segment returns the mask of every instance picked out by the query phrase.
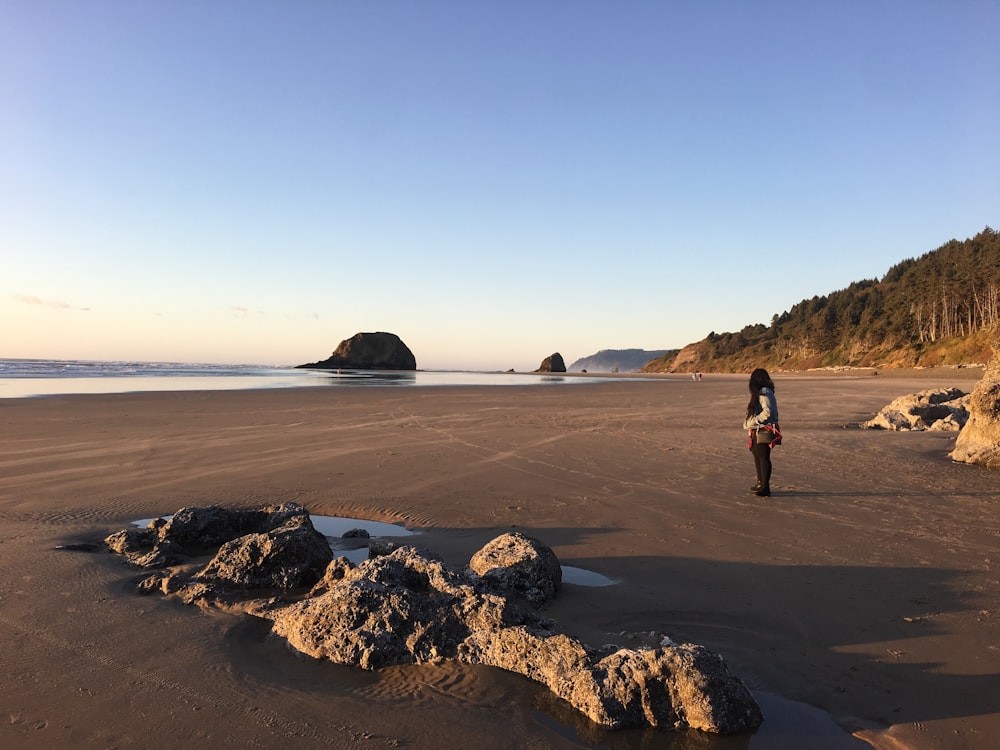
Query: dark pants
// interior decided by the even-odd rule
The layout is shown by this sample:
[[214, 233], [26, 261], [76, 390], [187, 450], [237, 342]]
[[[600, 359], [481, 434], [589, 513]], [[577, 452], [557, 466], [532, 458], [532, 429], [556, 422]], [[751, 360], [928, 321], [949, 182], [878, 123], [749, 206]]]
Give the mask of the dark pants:
[[770, 457], [771, 451], [770, 445], [766, 443], [754, 443], [751, 450], [753, 454], [758, 483], [764, 488], [768, 488], [772, 470], [772, 465]]

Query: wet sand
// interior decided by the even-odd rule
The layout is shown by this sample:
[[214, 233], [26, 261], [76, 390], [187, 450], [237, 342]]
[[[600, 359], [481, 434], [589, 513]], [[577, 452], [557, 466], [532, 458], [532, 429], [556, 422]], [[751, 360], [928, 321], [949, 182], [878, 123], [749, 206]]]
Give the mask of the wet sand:
[[[1000, 476], [947, 459], [955, 434], [866, 432], [855, 427], [897, 396], [935, 386], [973, 387], [969, 373], [945, 370], [898, 375], [775, 375], [786, 443], [774, 452], [773, 498], [751, 497], [752, 462], [739, 426], [747, 398], [744, 376], [524, 387], [356, 388], [120, 394], [2, 400], [0, 415], [0, 746], [29, 748], [182, 747], [574, 747], [773, 748], [861, 746], [846, 731], [791, 727], [789, 701], [810, 705], [878, 748], [993, 748], [1000, 737]], [[769, 718], [759, 736], [711, 740], [695, 734], [665, 744], [662, 732], [596, 732], [523, 678], [487, 669], [412, 666], [373, 674], [298, 657], [270, 638], [260, 622], [133, 594], [135, 573], [108, 554], [55, 551], [60, 543], [97, 540], [132, 521], [193, 505], [251, 506], [296, 500], [314, 513], [399, 522], [422, 532], [409, 540], [459, 565], [492, 536], [515, 527], [551, 545], [563, 563], [615, 579], [614, 587], [566, 586], [548, 613], [568, 632], [590, 642], [629, 645], [650, 630], [710, 646], [764, 698]]]

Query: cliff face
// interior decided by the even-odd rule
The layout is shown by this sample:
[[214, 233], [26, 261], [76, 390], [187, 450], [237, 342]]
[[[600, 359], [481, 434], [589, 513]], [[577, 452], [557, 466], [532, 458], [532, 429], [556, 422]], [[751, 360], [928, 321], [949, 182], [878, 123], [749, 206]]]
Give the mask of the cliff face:
[[995, 469], [1000, 468], [1000, 349], [997, 349], [971, 395], [969, 407], [969, 418], [957, 437], [955, 447], [950, 455], [953, 460], [961, 462], [979, 464]]
[[411, 351], [396, 334], [383, 332], [357, 333], [352, 337], [341, 342], [328, 359], [313, 363], [299, 365], [298, 368], [315, 369], [399, 370], [416, 370], [416, 361]]

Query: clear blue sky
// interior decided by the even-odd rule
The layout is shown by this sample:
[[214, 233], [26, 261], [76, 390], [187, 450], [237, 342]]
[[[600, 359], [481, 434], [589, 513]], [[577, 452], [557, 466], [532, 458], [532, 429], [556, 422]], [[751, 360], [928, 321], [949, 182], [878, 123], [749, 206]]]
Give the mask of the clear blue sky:
[[1000, 223], [1000, 4], [997, 0], [691, 1], [250, 0], [0, 0], [0, 356], [295, 364], [326, 357], [341, 340], [361, 331], [394, 331], [412, 348], [420, 368], [532, 369], [555, 350], [568, 362], [606, 348], [678, 348], [713, 331], [734, 331], [856, 280], [880, 277], [895, 263]]

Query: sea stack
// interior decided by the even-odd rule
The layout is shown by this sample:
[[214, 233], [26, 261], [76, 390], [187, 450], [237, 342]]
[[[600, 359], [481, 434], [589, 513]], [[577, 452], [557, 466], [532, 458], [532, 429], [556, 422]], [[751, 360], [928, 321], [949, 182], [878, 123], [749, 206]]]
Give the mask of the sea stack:
[[348, 339], [343, 340], [326, 360], [296, 366], [307, 369], [399, 370], [416, 371], [416, 362], [413, 353], [396, 334], [384, 332], [360, 332]]
[[567, 370], [563, 358], [560, 353], [556, 352], [544, 359], [539, 368], [534, 372], [545, 373], [565, 373]]

